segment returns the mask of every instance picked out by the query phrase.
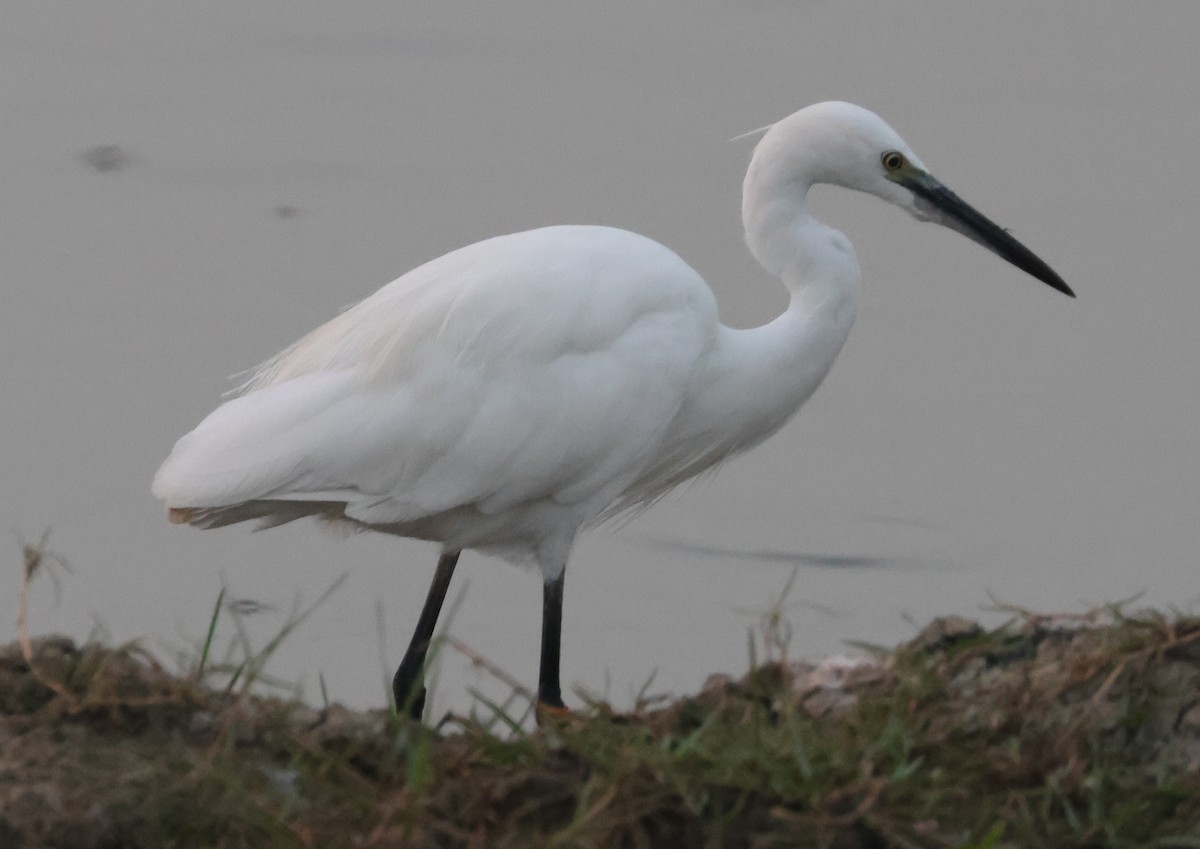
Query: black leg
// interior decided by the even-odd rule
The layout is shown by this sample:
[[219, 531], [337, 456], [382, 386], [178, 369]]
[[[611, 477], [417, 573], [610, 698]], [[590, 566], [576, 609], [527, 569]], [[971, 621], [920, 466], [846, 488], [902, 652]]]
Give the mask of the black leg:
[[542, 705], [554, 708], [566, 709], [561, 697], [560, 678], [560, 656], [563, 592], [565, 569], [557, 578], [544, 583], [543, 606], [543, 621], [541, 643], [541, 659], [538, 692], [538, 701]]
[[441, 556], [423, 608], [406, 653], [393, 679], [393, 693], [397, 711], [407, 711], [411, 717], [419, 721], [423, 712], [426, 694], [423, 682], [426, 657], [436, 623], [461, 551], [452, 551]]

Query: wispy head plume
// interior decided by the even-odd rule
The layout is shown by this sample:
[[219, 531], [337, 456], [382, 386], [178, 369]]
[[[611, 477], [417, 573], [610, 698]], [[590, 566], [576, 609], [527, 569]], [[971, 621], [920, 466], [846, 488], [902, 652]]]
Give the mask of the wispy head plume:
[[728, 141], [733, 142], [739, 141], [756, 135], [765, 133], [775, 126], [779, 122], [773, 122], [769, 124], [733, 137]]

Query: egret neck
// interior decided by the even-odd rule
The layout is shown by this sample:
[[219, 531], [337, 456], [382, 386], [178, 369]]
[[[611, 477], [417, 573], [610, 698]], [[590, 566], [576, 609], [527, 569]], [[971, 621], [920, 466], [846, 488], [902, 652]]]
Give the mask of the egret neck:
[[740, 419], [731, 450], [742, 450], [760, 442], [781, 427], [815, 391], [826, 376], [846, 340], [856, 315], [856, 297], [860, 281], [860, 270], [850, 241], [840, 232], [817, 221], [808, 210], [807, 193], [818, 175], [793, 156], [784, 161], [792, 168], [783, 180], [776, 159], [764, 167], [758, 154], [747, 173], [743, 193], [743, 219], [747, 246], [761, 265], [785, 285], [791, 294], [787, 309], [771, 322], [756, 328], [741, 330], [721, 327], [711, 369], [721, 377], [704, 392], [710, 404], [698, 403], [696, 413], [711, 421], [719, 409]]

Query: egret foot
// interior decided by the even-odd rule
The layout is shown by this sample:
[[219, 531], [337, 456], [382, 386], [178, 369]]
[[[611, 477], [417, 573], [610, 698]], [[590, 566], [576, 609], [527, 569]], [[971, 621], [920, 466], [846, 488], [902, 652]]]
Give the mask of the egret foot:
[[539, 726], [549, 723], [561, 722], [576, 717], [576, 712], [561, 704], [550, 704], [539, 699], [535, 706], [535, 719]]
[[[393, 695], [396, 711], [418, 721], [422, 719], [426, 698], [426, 688], [417, 681], [403, 680], [399, 670], [393, 681]], [[422, 670], [418, 668], [417, 672], [419, 676]]]

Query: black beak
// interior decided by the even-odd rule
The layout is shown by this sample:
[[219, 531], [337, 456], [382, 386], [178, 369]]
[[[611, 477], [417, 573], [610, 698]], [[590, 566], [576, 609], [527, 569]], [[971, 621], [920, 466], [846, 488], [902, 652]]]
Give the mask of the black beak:
[[918, 215], [927, 218], [957, 231], [997, 254], [1005, 260], [1067, 296], [1076, 297], [1073, 292], [1057, 273], [1005, 230], [994, 223], [968, 204], [934, 177], [924, 172], [915, 170], [894, 180], [914, 193]]

